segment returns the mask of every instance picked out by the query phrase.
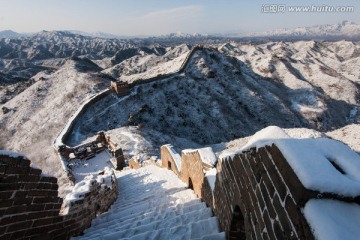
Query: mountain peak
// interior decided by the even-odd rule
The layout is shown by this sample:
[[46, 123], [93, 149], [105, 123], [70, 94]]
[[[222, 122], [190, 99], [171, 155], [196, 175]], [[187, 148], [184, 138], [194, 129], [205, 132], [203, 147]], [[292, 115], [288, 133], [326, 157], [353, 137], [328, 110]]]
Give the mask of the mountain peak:
[[1, 38], [5, 38], [16, 39], [21, 38], [27, 36], [24, 34], [18, 33], [14, 31], [10, 30], [3, 30], [5, 31], [0, 31], [0, 40]]

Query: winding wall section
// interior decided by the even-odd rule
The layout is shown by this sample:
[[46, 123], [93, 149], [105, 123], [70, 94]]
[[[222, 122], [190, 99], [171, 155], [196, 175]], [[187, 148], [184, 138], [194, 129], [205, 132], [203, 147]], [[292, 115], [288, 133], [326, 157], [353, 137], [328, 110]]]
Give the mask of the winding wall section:
[[[104, 97], [111, 94], [113, 86], [113, 82], [111, 87], [93, 96], [84, 103], [82, 105], [72, 116], [67, 122], [65, 126], [54, 141], [54, 147], [61, 161], [63, 170], [67, 173], [71, 181], [72, 177], [71, 172], [67, 166], [67, 162], [68, 156], [64, 156], [62, 149], [66, 149], [70, 151], [74, 151], [74, 148], [70, 147], [65, 144], [66, 140], [70, 135], [75, 125], [79, 118], [90, 106]], [[126, 90], [124, 93], [129, 94], [132, 87], [139, 85], [161, 80], [174, 76], [177, 74], [184, 72], [191, 58], [196, 51], [203, 50], [207, 49], [202, 45], [197, 45], [191, 49], [178, 71], [174, 73], [159, 75], [151, 78], [145, 79], [139, 79], [125, 86]], [[209, 48], [209, 50], [214, 51], [215, 49]]]

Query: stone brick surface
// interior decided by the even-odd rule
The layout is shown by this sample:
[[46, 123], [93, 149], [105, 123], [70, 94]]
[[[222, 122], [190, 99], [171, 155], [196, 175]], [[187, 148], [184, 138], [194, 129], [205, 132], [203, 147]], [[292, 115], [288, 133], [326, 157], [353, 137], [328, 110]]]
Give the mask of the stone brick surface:
[[[235, 206], [239, 206], [244, 217], [244, 229], [246, 229], [246, 238], [269, 239], [313, 239], [311, 231], [297, 203], [306, 201], [312, 196], [310, 192], [303, 187], [290, 167], [286, 160], [276, 146], [266, 147], [267, 148], [253, 149], [246, 152], [224, 160], [219, 160], [213, 201], [214, 211], [219, 220], [221, 228], [229, 233]], [[301, 190], [291, 189], [298, 186]], [[287, 185], [288, 180], [292, 183]], [[295, 197], [291, 195], [296, 192]], [[286, 183], [282, 180], [286, 178]]]
[[169, 152], [167, 147], [166, 146], [162, 146], [161, 149], [161, 155], [162, 167], [164, 168], [168, 168], [168, 169], [173, 171], [176, 175], [180, 177], [180, 173], [181, 169], [178, 169], [176, 165], [174, 160]]
[[141, 167], [139, 163], [136, 159], [131, 159], [127, 162], [129, 162], [129, 165], [130, 169], [139, 169]]
[[181, 175], [180, 179], [187, 184], [187, 186], [191, 185], [190, 183], [192, 183], [192, 189], [193, 189], [197, 196], [201, 198], [202, 196], [202, 189], [204, 182], [205, 175], [203, 169], [203, 165], [199, 154], [196, 150], [195, 152], [183, 153], [182, 156], [181, 161], [182, 159], [181, 166]]
[[60, 215], [60, 210], [62, 205], [63, 199], [58, 197], [57, 186], [57, 178], [41, 175], [42, 171], [30, 167], [30, 161], [26, 159], [7, 156], [0, 156], [0, 161], [2, 172], [0, 176], [0, 239], [68, 239], [72, 236], [81, 234], [86, 228], [90, 226], [92, 220], [98, 214], [107, 210], [116, 199], [118, 191], [116, 182], [112, 181], [112, 188], [107, 187], [103, 188], [97, 182], [91, 187], [91, 191], [81, 200], [71, 205], [66, 215]]

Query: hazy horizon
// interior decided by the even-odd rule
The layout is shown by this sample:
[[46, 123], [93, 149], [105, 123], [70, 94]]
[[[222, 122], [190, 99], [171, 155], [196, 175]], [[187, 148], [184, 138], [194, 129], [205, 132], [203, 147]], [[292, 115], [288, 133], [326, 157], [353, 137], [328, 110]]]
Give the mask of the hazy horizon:
[[[57, 1], [33, 0], [34, 1], [18, 0], [7, 1], [0, 0], [0, 30], [11, 30], [22, 33], [30, 33], [42, 31], [65, 30], [81, 31], [90, 33], [100, 32], [123, 36], [153, 36], [179, 32], [190, 33], [215, 34], [259, 32], [282, 28], [290, 28], [328, 24], [334, 24], [347, 20], [359, 23], [360, 19], [358, 12], [360, 8], [360, 2], [355, 0], [347, 0], [340, 3], [334, 0], [326, 1], [305, 1], [295, 3], [290, 0], [278, 0], [275, 5], [286, 7], [285, 11], [270, 14], [265, 8], [275, 4], [265, 0], [254, 2], [227, 0], [221, 2], [213, 0], [181, 1], [170, 0], [166, 1], [162, 0], [147, 1], [143, 0], [108, 0], [104, 1], [94, 0], [81, 0], [73, 1], [69, 0]], [[290, 12], [288, 8], [294, 6], [335, 7], [353, 7], [353, 12]]]

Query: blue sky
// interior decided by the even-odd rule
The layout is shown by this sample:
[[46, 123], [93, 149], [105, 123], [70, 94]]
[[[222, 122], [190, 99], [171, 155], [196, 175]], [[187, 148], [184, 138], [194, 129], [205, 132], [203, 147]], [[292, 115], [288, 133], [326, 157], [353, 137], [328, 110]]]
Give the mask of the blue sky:
[[[327, 0], [298, 1], [290, 0], [259, 0], [255, 1], [235, 0], [114, 0], [0, 0], [0, 30], [11, 29], [18, 32], [35, 32], [43, 30], [77, 30], [91, 32], [101, 31], [121, 35], [160, 35], [179, 31], [189, 33], [242, 33], [268, 30], [287, 27], [310, 26], [320, 24], [333, 24], [346, 20], [350, 20], [360, 24], [360, 0], [345, 0], [341, 1]], [[291, 13], [287, 11], [283, 13], [261, 13], [262, 6], [267, 4], [283, 4], [287, 6], [321, 6], [325, 5], [332, 6], [354, 6], [354, 12], [350, 13]]]

